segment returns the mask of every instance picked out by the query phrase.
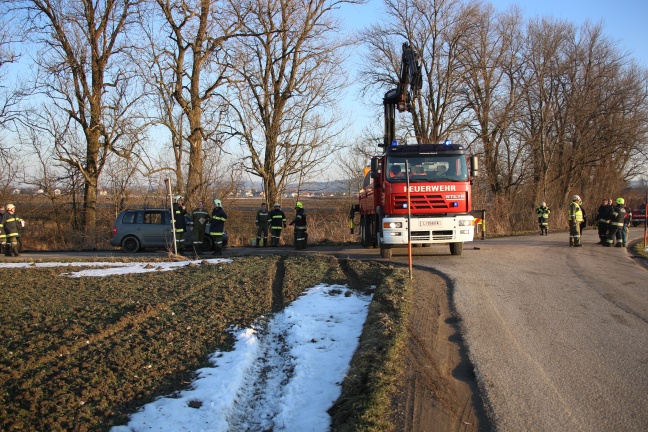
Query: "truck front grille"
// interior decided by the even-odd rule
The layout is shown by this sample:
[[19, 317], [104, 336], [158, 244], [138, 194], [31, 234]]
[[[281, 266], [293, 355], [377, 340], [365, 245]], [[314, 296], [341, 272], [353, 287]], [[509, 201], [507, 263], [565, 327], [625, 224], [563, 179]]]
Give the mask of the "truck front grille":
[[411, 231], [411, 237], [412, 241], [438, 241], [453, 240], [454, 238], [452, 230], [438, 230], [434, 231]]
[[[449, 209], [442, 195], [438, 194], [431, 194], [427, 195], [419, 194], [411, 194], [410, 197], [411, 206], [412, 210], [437, 209]], [[406, 208], [407, 200], [407, 194], [393, 194], [393, 204], [396, 209]]]

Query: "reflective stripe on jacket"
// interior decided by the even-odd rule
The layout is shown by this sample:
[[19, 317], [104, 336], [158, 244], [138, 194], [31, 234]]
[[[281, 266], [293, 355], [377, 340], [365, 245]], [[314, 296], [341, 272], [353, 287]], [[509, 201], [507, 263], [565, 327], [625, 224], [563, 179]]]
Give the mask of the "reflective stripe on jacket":
[[538, 217], [547, 218], [548, 218], [550, 213], [550, 209], [547, 207], [538, 207], [536, 210]]
[[22, 224], [23, 220], [16, 216], [9, 213], [6, 213], [2, 222], [4, 233], [8, 237], [15, 237], [19, 236], [19, 228]]
[[283, 229], [283, 227], [286, 223], [286, 217], [284, 212], [279, 209], [273, 209], [269, 215], [269, 222], [271, 229], [279, 230]]
[[227, 219], [227, 215], [222, 207], [216, 207], [213, 209], [210, 230], [210, 235], [223, 235], [225, 222]]

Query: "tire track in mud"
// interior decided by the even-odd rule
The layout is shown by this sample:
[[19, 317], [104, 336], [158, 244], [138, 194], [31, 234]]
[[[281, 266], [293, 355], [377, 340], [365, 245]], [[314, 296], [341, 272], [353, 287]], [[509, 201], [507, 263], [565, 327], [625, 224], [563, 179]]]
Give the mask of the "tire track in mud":
[[[237, 396], [237, 400], [233, 410], [227, 417], [227, 422], [230, 430], [243, 431], [270, 431], [282, 426], [277, 424], [277, 417], [281, 412], [281, 401], [275, 396], [284, 393], [280, 390], [287, 385], [293, 377], [295, 365], [290, 353], [291, 346], [286, 342], [291, 327], [283, 323], [271, 323], [266, 321], [256, 328], [258, 334], [259, 350], [247, 376], [246, 380]], [[285, 256], [282, 256], [277, 263], [272, 285], [272, 312], [281, 312], [285, 306], [284, 302]], [[347, 284], [352, 290], [363, 291], [363, 285], [357, 273], [351, 269], [346, 259], [337, 259], [337, 263], [347, 279]]]
[[358, 291], [363, 291], [367, 288], [363, 285], [359, 276], [349, 265], [348, 259], [337, 258], [337, 262], [340, 268], [345, 275], [347, 279], [347, 285], [352, 289]]
[[282, 394], [281, 390], [293, 377], [294, 365], [290, 355], [290, 348], [286, 341], [286, 334], [289, 328], [271, 328], [267, 322], [261, 328], [257, 328], [259, 344], [259, 350], [237, 397], [233, 411], [228, 415], [227, 422], [231, 431], [270, 431], [277, 427], [275, 418], [280, 412], [280, 401], [277, 395]]
[[483, 409], [483, 404], [475, 379], [474, 372], [461, 335], [459, 322], [452, 305], [452, 282], [428, 268], [415, 268], [414, 277], [416, 288], [414, 288], [410, 314], [406, 325], [408, 338], [405, 354], [406, 371], [400, 384], [399, 395], [395, 401], [396, 413], [393, 421], [407, 430], [417, 431], [426, 430], [436, 431], [449, 430], [465, 431], [488, 430], [490, 426]]

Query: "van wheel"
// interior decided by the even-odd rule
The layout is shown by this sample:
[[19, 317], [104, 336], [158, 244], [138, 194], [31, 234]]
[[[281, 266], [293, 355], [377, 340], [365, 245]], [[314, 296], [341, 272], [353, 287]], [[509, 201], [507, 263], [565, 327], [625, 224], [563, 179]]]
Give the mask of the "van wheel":
[[135, 237], [126, 237], [122, 242], [122, 250], [125, 252], [130, 253], [134, 253], [138, 251], [140, 249], [141, 245], [139, 240]]
[[206, 235], [203, 240], [201, 247], [202, 252], [207, 252], [212, 250], [213, 248], [213, 242], [210, 236]]

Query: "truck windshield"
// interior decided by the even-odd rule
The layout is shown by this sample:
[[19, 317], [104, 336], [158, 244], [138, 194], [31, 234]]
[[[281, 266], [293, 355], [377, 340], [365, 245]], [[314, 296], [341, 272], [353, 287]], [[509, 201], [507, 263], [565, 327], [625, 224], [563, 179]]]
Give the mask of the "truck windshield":
[[459, 155], [443, 156], [435, 155], [427, 156], [387, 156], [387, 180], [392, 183], [397, 182], [406, 182], [406, 159], [409, 167], [409, 182], [441, 182], [464, 181], [468, 180], [465, 155]]

